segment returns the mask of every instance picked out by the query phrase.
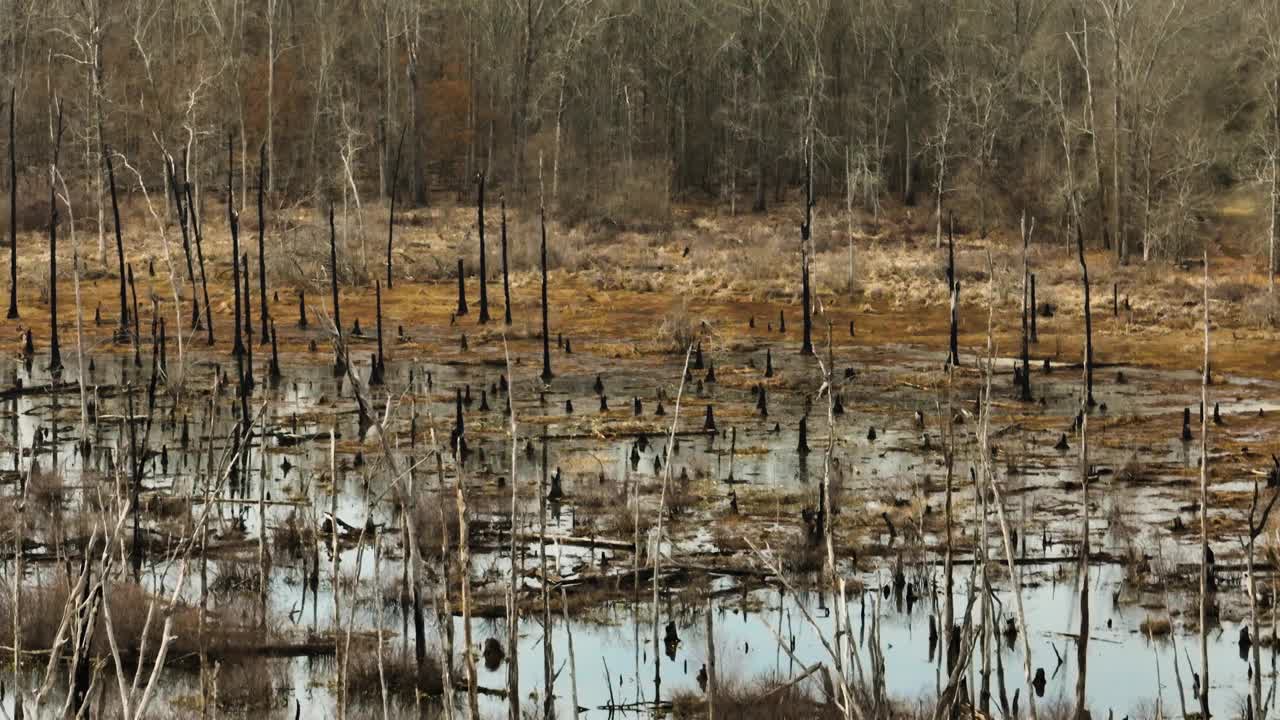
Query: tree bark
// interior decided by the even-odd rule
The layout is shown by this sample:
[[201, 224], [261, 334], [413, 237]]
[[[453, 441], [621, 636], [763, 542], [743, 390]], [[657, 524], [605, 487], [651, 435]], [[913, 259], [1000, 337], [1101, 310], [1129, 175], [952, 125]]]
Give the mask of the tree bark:
[[477, 180], [478, 184], [477, 225], [479, 241], [479, 278], [480, 292], [479, 298], [480, 304], [478, 323], [482, 325], [487, 324], [490, 319], [488, 308], [487, 281], [487, 256], [485, 238], [484, 202], [485, 176], [483, 172], [478, 174]]
[[10, 272], [10, 282], [9, 305], [7, 313], [7, 319], [19, 319], [19, 311], [17, 293], [17, 202], [16, 137], [15, 124], [16, 108], [16, 80], [12, 88], [9, 110], [9, 196]]
[[812, 211], [814, 204], [812, 185], [812, 164], [811, 151], [806, 141], [806, 181], [805, 220], [801, 227], [801, 251], [803, 334], [801, 355], [814, 355], [811, 336], [812, 332], [812, 321], [810, 277], [810, 258]]
[[1208, 386], [1210, 382], [1209, 356], [1210, 352], [1209, 275], [1208, 250], [1204, 254], [1203, 314], [1204, 336], [1201, 399], [1202, 408], [1201, 419], [1200, 495], [1201, 555], [1199, 586], [1200, 689], [1199, 702], [1201, 719], [1210, 717], [1209, 706], [1209, 690], [1210, 684], [1207, 625], [1209, 617], [1209, 578], [1208, 509], [1209, 501], [1208, 434]]
[[126, 283], [125, 263], [118, 200], [110, 147], [104, 153], [111, 196], [119, 273], [119, 286], [120, 302], [119, 321], [117, 335], [121, 338], [126, 338], [129, 328], [129, 314]]
[[267, 222], [265, 214], [265, 197], [267, 177], [267, 164], [268, 160], [267, 147], [264, 143], [260, 148], [259, 184], [257, 196], [257, 204], [259, 224], [258, 233], [258, 257], [260, 308], [260, 344], [266, 345], [270, 342], [270, 324], [268, 306], [265, 255], [265, 227]]
[[388, 181], [390, 196], [388, 222], [386, 268], [386, 283], [388, 290], [393, 289], [393, 249], [394, 227], [394, 217], [397, 195], [397, 183], [400, 165], [405, 129], [402, 129], [397, 147], [393, 169]]
[[234, 147], [232, 138], [229, 134], [228, 139], [227, 200], [229, 220], [232, 240], [232, 278], [234, 294], [234, 337], [232, 355], [238, 358], [244, 354], [245, 348], [242, 337], [243, 333], [241, 307], [239, 257], [240, 259], [238, 214], [234, 208], [233, 172], [234, 162]]
[[540, 254], [541, 288], [542, 337], [543, 351], [543, 365], [541, 377], [544, 383], [549, 383], [553, 377], [550, 360], [549, 345], [548, 298], [547, 275], [547, 240], [546, 231], [545, 208], [541, 208], [540, 213], [540, 225], [541, 239]]
[[501, 247], [504, 297], [504, 322], [507, 326], [512, 325], [511, 302], [509, 276], [508, 255], [507, 226], [505, 203], [505, 194], [500, 197], [501, 211]]
[[55, 177], [57, 172], [63, 129], [63, 115], [61, 102], [57, 104], [56, 136], [49, 179], [50, 189], [49, 256], [50, 332], [51, 336], [50, 355], [50, 370], [56, 374], [62, 369], [59, 341], [57, 314], [57, 226], [59, 219], [55, 189]]

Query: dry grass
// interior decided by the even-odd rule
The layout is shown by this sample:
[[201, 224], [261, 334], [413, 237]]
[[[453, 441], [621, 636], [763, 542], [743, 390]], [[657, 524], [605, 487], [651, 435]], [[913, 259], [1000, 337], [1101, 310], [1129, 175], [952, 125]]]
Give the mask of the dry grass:
[[[755, 680], [741, 680], [730, 677], [720, 677], [715, 699], [716, 715], [747, 720], [822, 720], [843, 717], [834, 705], [820, 703], [806, 688], [815, 688], [819, 681], [816, 676], [795, 686], [779, 689], [787, 682], [786, 678], [768, 676]], [[679, 691], [672, 695], [673, 718], [691, 720], [705, 717], [705, 695], [692, 691]]]
[[1166, 617], [1159, 617], [1147, 616], [1140, 624], [1139, 629], [1142, 635], [1149, 637], [1161, 637], [1169, 635], [1172, 631], [1172, 626], [1170, 620]]
[[216, 698], [217, 706], [225, 710], [242, 711], [263, 710], [277, 706], [277, 696], [287, 690], [287, 683], [279, 663], [262, 658], [242, 658], [233, 662], [221, 663], [218, 668]]
[[383, 673], [380, 677], [377, 663], [376, 646], [372, 643], [362, 643], [358, 649], [353, 647], [348, 666], [348, 692], [352, 698], [370, 701], [381, 697], [382, 682], [384, 678], [390, 698], [412, 701], [415, 689], [420, 687], [426, 696], [439, 696], [443, 689], [440, 664], [437, 658], [429, 652], [420, 674], [413, 658], [404, 654], [393, 652], [384, 643]]

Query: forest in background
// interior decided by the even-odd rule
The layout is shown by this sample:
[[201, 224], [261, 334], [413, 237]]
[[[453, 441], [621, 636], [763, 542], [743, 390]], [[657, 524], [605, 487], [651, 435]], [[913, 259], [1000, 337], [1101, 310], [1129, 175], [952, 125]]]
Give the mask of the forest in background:
[[1280, 124], [1280, 3], [1262, 0], [656, 0], [6, 0], [0, 29], [3, 72], [15, 106], [20, 226], [33, 230], [47, 223], [47, 188], [55, 98], [65, 111], [66, 141], [59, 168], [76, 192], [84, 220], [106, 233], [104, 152], [120, 153], [155, 188], [163, 185], [165, 152], [204, 190], [225, 188], [228, 139], [234, 151], [237, 204], [248, 204], [262, 157], [274, 202], [368, 202], [396, 190], [402, 208], [470, 194], [477, 171], [514, 204], [535, 203], [541, 193], [566, 222], [662, 223], [675, 202], [713, 203], [733, 212], [763, 211], [803, 185], [805, 147], [813, 144], [816, 192], [838, 208], [876, 211], [882, 202], [919, 206], [939, 228], [948, 214], [971, 232], [1014, 223], [1023, 210], [1041, 219], [1042, 232], [1069, 238], [1077, 224], [1091, 244], [1114, 249], [1120, 261], [1196, 255], [1222, 192], [1250, 185], [1264, 198], [1249, 246], [1273, 265]]

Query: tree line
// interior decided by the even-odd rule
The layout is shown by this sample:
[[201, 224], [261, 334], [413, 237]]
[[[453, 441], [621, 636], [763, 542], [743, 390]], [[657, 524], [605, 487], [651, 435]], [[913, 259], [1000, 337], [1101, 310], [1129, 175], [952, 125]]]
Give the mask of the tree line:
[[923, 206], [940, 234], [945, 213], [974, 231], [1014, 222], [1023, 210], [1044, 219], [1044, 231], [1072, 240], [1074, 226], [1122, 259], [1176, 256], [1196, 246], [1217, 193], [1256, 183], [1271, 200], [1259, 247], [1272, 248], [1280, 135], [1280, 7], [1270, 0], [1201, 3], [1190, 0], [361, 0], [59, 0], [6, 2], [1, 63], [16, 102], [19, 175], [42, 187], [51, 145], [52, 108], [60, 102], [66, 117], [65, 174], [78, 190], [92, 197], [103, 228], [106, 148], [111, 147], [163, 182], [165, 154], [181, 158], [183, 175], [213, 186], [228, 136], [237, 144], [239, 200], [251, 199], [260, 149], [269, 193], [321, 202], [343, 192], [388, 198], [394, 185], [404, 207], [468, 194], [477, 172], [513, 201], [534, 205], [540, 192], [572, 219], [579, 208], [640, 214], [671, 200], [716, 203], [734, 211], [764, 211], [804, 186], [806, 145], [812, 143], [815, 191], [875, 212], [883, 201]]

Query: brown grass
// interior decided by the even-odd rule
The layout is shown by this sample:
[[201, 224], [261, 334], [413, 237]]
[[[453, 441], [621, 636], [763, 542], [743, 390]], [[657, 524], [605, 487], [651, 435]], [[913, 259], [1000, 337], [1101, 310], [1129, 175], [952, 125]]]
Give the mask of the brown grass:
[[1170, 620], [1166, 617], [1161, 617], [1147, 616], [1140, 624], [1139, 629], [1142, 635], [1149, 637], [1161, 637], [1169, 635], [1172, 631], [1172, 626]]

